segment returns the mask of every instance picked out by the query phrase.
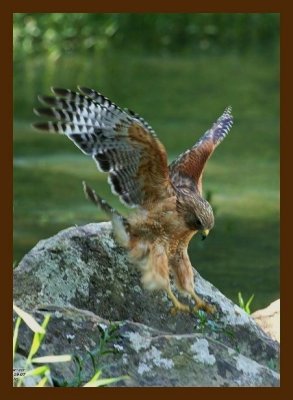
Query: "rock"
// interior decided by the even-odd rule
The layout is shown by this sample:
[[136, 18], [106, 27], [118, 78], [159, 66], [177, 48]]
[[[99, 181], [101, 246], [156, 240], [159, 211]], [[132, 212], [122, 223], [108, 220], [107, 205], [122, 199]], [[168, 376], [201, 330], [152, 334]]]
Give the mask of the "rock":
[[[111, 355], [103, 370], [107, 376], [129, 375], [132, 379], [115, 383], [119, 386], [279, 386], [278, 368], [279, 344], [266, 335], [253, 319], [197, 273], [196, 278], [196, 290], [205, 298], [215, 304], [218, 310], [216, 316], [208, 317], [203, 313], [199, 316], [180, 314], [170, 315], [170, 302], [163, 292], [149, 292], [143, 289], [140, 283], [139, 271], [128, 262], [125, 252], [113, 241], [111, 223], [100, 223], [66, 229], [55, 236], [39, 242], [22, 260], [14, 272], [14, 298], [17, 305], [29, 312], [40, 316], [40, 310], [51, 310], [52, 316], [42, 352], [52, 354], [77, 353], [84, 355], [86, 350], [93, 349], [99, 343], [99, 332], [98, 325], [101, 321], [108, 326], [110, 321], [117, 321], [119, 326], [120, 342], [118, 343], [123, 349], [119, 359], [117, 355]], [[23, 328], [20, 346], [23, 354], [28, 351], [30, 341], [28, 329]], [[56, 376], [64, 376], [68, 378], [73, 375], [73, 368], [62, 365], [63, 371], [57, 370], [55, 365]], [[67, 337], [74, 337], [70, 344]]]
[[[113, 348], [117, 349], [118, 353], [109, 355], [104, 359], [103, 376], [108, 377], [117, 377], [123, 375], [128, 375], [130, 379], [124, 379], [114, 385], [121, 386], [199, 386], [203, 387], [216, 386], [279, 386], [279, 374], [267, 367], [248, 358], [209, 335], [200, 332], [182, 335], [164, 332], [127, 320], [118, 323], [119, 329]], [[101, 331], [109, 327], [109, 321], [101, 318], [91, 312], [77, 309], [73, 307], [47, 307], [52, 314], [41, 355], [52, 354], [78, 354], [85, 357], [85, 350], [94, 350], [100, 339]], [[62, 376], [68, 382], [72, 382], [77, 374], [73, 363], [53, 364], [51, 368], [53, 379], [57, 382]], [[89, 359], [81, 377], [83, 384], [90, 379], [94, 372]], [[30, 345], [31, 337], [28, 333], [21, 335], [20, 347], [27, 349]], [[44, 311], [38, 311], [33, 314], [41, 322], [43, 318]]]
[[252, 316], [259, 326], [271, 337], [275, 340], [280, 342], [280, 300], [278, 299], [270, 304], [269, 306], [264, 309], [259, 310], [253, 313]]

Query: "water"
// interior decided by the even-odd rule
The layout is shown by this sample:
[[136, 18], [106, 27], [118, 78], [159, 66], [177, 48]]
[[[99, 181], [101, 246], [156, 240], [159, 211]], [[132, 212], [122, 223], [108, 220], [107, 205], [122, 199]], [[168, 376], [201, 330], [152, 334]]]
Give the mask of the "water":
[[72, 58], [68, 57], [53, 61], [32, 59], [15, 65], [14, 97], [14, 260], [17, 264], [24, 254], [41, 239], [48, 237], [69, 226], [105, 220], [105, 216], [85, 200], [80, 183], [84, 179], [122, 213], [125, 209], [111, 192], [106, 182], [106, 176], [98, 171], [91, 159], [83, 155], [66, 137], [37, 133], [32, 130], [30, 123], [36, 120], [32, 113], [32, 108], [37, 105], [36, 94], [49, 94], [49, 86], [56, 86], [73, 88], [80, 85], [96, 88], [121, 106], [130, 108], [141, 114], [154, 128], [167, 149], [170, 161], [196, 141], [210, 126], [228, 105], [232, 104], [235, 123], [231, 132], [210, 159], [204, 177], [204, 192], [209, 193], [216, 217], [216, 224], [208, 239], [203, 243], [195, 236], [189, 248], [190, 258], [200, 273], [236, 302], [240, 290], [245, 300], [255, 293], [252, 309], [263, 307], [279, 297], [279, 80], [279, 65], [276, 57], [265, 58], [258, 55], [211, 57], [154, 57], [122, 54], [102, 55], [96, 59]]

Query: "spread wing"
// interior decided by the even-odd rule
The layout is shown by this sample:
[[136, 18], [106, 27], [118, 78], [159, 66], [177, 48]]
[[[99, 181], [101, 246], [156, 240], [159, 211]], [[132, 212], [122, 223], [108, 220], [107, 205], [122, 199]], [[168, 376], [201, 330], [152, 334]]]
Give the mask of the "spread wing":
[[171, 185], [169, 179], [169, 173], [165, 148], [157, 138], [152, 128], [136, 113], [119, 107], [99, 93], [91, 89], [83, 88], [78, 88], [79, 92], [74, 92], [67, 89], [52, 88], [54, 96], [40, 96], [39, 100], [48, 107], [33, 110], [38, 115], [53, 119], [52, 121], [35, 123], [34, 127], [39, 130], [64, 134], [69, 137], [82, 152], [92, 157], [101, 171], [108, 172], [109, 176], [108, 180], [114, 193], [118, 195], [121, 201], [128, 206], [141, 206], [146, 208], [168, 196]]
[[169, 166], [170, 175], [172, 183], [175, 187], [187, 187], [194, 191], [197, 190], [202, 194], [202, 177], [204, 168], [207, 161], [221, 141], [225, 138], [233, 124], [233, 118], [231, 112], [232, 111], [231, 107], [227, 107], [222, 115], [204, 135], [200, 139], [193, 147], [182, 154], [173, 162]]

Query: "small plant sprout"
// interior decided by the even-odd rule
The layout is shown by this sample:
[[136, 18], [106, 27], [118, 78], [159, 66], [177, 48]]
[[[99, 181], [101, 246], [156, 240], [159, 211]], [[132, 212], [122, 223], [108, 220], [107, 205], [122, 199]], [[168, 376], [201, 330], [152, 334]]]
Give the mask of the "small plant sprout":
[[250, 306], [254, 298], [254, 294], [252, 294], [246, 303], [245, 303], [241, 292], [238, 292], [238, 300], [240, 308], [242, 308], [246, 313], [250, 315], [251, 313]]
[[203, 332], [207, 325], [208, 319], [206, 312], [205, 312], [202, 310], [198, 310], [196, 314], [197, 318], [198, 316], [199, 322], [198, 329], [202, 332]]

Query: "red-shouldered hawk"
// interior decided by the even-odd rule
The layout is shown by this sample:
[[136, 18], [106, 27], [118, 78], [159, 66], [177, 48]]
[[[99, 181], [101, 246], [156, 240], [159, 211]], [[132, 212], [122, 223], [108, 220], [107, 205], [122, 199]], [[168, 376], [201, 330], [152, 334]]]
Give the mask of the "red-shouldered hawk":
[[[143, 287], [151, 290], [158, 289], [165, 290], [173, 304], [173, 310], [187, 312], [203, 309], [208, 312], [214, 312], [216, 308], [199, 297], [195, 292], [193, 271], [187, 252], [189, 241], [199, 230], [205, 238], [214, 224], [214, 217], [211, 205], [202, 196], [202, 177], [205, 164], [217, 146], [229, 132], [233, 122], [231, 107], [226, 108], [222, 115], [194, 146], [181, 155], [168, 166], [166, 150], [149, 124], [135, 112], [121, 108], [95, 90], [79, 87], [77, 93], [67, 89], [52, 88], [54, 96], [40, 96], [39, 100], [47, 107], [35, 109], [37, 115], [53, 118], [53, 121], [35, 123], [34, 127], [40, 130], [63, 134], [69, 137], [84, 154], [92, 156], [100, 170], [109, 173], [108, 181], [113, 192], [126, 205], [137, 209], [126, 219], [103, 200], [84, 183], [84, 190], [88, 197], [105, 211], [111, 217], [115, 240], [128, 251], [130, 260], [141, 269]], [[195, 306], [191, 308], [187, 305], [180, 302], [171, 290], [170, 281], [170, 273], [174, 276], [177, 287], [180, 291], [189, 294], [195, 302]]]

